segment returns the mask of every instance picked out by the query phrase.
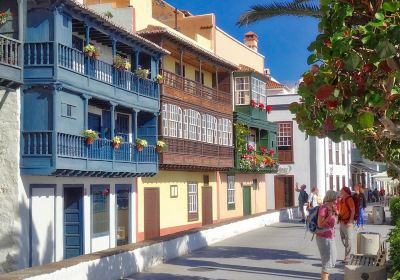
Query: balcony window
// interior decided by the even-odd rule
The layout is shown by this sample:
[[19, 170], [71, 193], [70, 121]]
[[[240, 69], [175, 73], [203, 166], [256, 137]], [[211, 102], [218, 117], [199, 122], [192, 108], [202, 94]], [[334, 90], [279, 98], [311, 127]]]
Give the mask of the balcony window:
[[92, 235], [105, 235], [109, 233], [109, 195], [110, 185], [91, 185], [92, 203]]
[[179, 62], [175, 62], [175, 74], [183, 77], [187, 76], [185, 74], [185, 65], [183, 65], [183, 72], [181, 76], [181, 64]]
[[333, 156], [332, 151], [333, 153], [332, 148], [332, 141], [330, 140], [328, 140], [328, 150], [329, 164], [333, 164]]
[[253, 77], [252, 78], [252, 99], [256, 101], [257, 103], [266, 104], [266, 83]]
[[336, 161], [336, 165], [339, 165], [340, 164], [339, 159], [339, 153], [340, 155], [339, 146], [340, 148], [339, 143], [335, 143], [335, 151]]
[[329, 189], [332, 190], [334, 189], [333, 182], [333, 175], [330, 175], [329, 178]]
[[277, 146], [278, 146], [279, 160], [282, 163], [292, 163], [293, 161], [293, 123], [291, 122], [279, 122], [278, 125]]
[[178, 106], [170, 104], [168, 104], [169, 114], [169, 121], [168, 125], [169, 129], [169, 136], [172, 137], [178, 137], [181, 133], [179, 130], [179, 125], [182, 113], [180, 108]]
[[197, 220], [198, 218], [198, 187], [197, 183], [188, 183], [188, 217], [189, 221]]
[[249, 81], [249, 77], [236, 77], [235, 80], [235, 91], [236, 105], [246, 105], [250, 104], [250, 94]]
[[197, 140], [201, 141], [201, 117], [200, 113], [194, 110], [190, 109], [184, 111], [187, 111], [188, 121], [188, 139], [193, 140]]
[[340, 190], [340, 176], [338, 175], [336, 175], [336, 191], [339, 192]]
[[204, 84], [204, 72], [201, 73], [201, 80], [200, 77], [200, 72], [197, 70], [195, 70], [195, 81], [202, 84], [203, 86]]

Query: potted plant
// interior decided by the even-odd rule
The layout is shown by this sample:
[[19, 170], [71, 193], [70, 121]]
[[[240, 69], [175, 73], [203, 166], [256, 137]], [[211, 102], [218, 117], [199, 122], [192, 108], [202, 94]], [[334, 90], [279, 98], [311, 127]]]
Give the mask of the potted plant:
[[162, 153], [167, 148], [167, 144], [163, 141], [159, 140], [159, 142], [158, 140], [156, 146], [156, 150], [158, 153]]
[[84, 130], [82, 134], [84, 134], [82, 135], [86, 138], [85, 140], [86, 144], [90, 145], [94, 143], [94, 142], [98, 137], [98, 133], [96, 131], [89, 129], [85, 129], [87, 130]]
[[136, 140], [136, 147], [138, 151], [143, 151], [144, 148], [148, 146], [148, 144], [147, 140], [138, 138]]
[[264, 110], [265, 107], [264, 104], [260, 103], [258, 106], [258, 107], [260, 111]]
[[128, 60], [124, 58], [119, 55], [116, 55], [114, 58], [114, 66], [116, 69], [121, 71], [125, 70], [129, 71], [131, 69], [131, 65], [129, 61]]
[[257, 102], [255, 100], [251, 100], [250, 102], [250, 106], [254, 108], [258, 107], [257, 106]]
[[159, 74], [155, 77], [155, 81], [160, 84], [163, 84], [164, 80], [163, 76]]
[[112, 147], [115, 149], [119, 149], [120, 145], [122, 142], [122, 137], [120, 136], [114, 136], [112, 139]]
[[13, 14], [9, 11], [4, 11], [0, 12], [0, 25], [1, 25], [5, 24], [8, 20], [12, 20], [13, 16]]
[[83, 50], [84, 54], [89, 57], [93, 57], [93, 55], [96, 51], [96, 47], [92, 46], [94, 45], [89, 44], [85, 46]]
[[92, 57], [97, 60], [100, 58], [100, 50], [99, 49], [95, 47], [95, 49], [93, 53], [93, 56]]
[[268, 114], [271, 113], [272, 109], [272, 106], [271, 105], [267, 105], [266, 108], [266, 110]]
[[137, 68], [135, 72], [136, 76], [137, 76], [144, 79], [148, 79], [147, 78], [150, 72], [149, 69], [144, 69], [140, 67], [142, 66], [139, 66], [138, 69]]

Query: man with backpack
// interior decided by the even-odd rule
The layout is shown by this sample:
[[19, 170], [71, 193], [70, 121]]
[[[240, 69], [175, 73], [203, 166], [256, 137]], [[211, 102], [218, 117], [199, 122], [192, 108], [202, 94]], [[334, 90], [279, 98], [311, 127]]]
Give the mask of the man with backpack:
[[308, 195], [306, 191], [305, 192], [306, 186], [304, 183], [299, 189], [298, 183], [296, 181], [296, 192], [299, 192], [298, 200], [299, 204], [299, 209], [301, 214], [302, 220], [301, 218], [300, 223], [305, 223], [305, 210], [304, 208], [306, 204], [308, 201]]
[[339, 221], [340, 234], [342, 242], [345, 248], [345, 254], [344, 258], [343, 263], [348, 263], [350, 255], [352, 246], [353, 225], [356, 213], [356, 209], [354, 200], [348, 187], [343, 187], [340, 192], [338, 221]]

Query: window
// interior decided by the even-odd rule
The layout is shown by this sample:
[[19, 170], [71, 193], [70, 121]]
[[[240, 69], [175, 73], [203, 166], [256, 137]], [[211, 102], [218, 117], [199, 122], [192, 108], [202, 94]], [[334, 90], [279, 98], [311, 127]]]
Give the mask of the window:
[[207, 121], [206, 119], [207, 125], [207, 143], [211, 143], [211, 145], [214, 141], [213, 140], [214, 134], [213, 136], [214, 124], [214, 117], [210, 115], [206, 114]]
[[235, 91], [236, 105], [248, 105], [250, 102], [249, 80], [249, 77], [236, 77], [235, 80]]
[[253, 134], [249, 135], [247, 137], [247, 144], [248, 146], [252, 146], [255, 151], [256, 149], [256, 136]]
[[342, 179], [342, 187], [345, 187], [347, 185], [346, 182], [346, 178], [343, 174]]
[[221, 145], [228, 146], [230, 145], [230, 141], [231, 123], [228, 119], [223, 118], [218, 120], [219, 128], [218, 126], [219, 134], [219, 144]]
[[207, 115], [203, 114], [202, 117], [202, 140], [203, 142], [207, 142]]
[[229, 119], [228, 122], [228, 145], [231, 146], [233, 145], [233, 130], [232, 123]]
[[188, 139], [188, 111], [189, 110], [185, 109], [183, 115], [183, 137], [184, 139]]
[[200, 140], [201, 142], [201, 117], [200, 113], [194, 110], [190, 109], [187, 110], [188, 126], [188, 139], [193, 140]]
[[333, 175], [330, 175], [329, 178], [329, 186], [330, 190], [333, 190], [334, 189], [333, 182]]
[[170, 198], [177, 198], [178, 196], [178, 186], [176, 185], [170, 185]]
[[198, 187], [197, 183], [188, 183], [188, 219], [189, 221], [198, 220]]
[[178, 132], [179, 122], [180, 116], [179, 118], [180, 112], [179, 113], [180, 109], [178, 106], [172, 104], [168, 104], [169, 114], [169, 125], [168, 123], [169, 129], [169, 136], [172, 137], [178, 137]]
[[343, 141], [341, 144], [342, 161], [342, 165], [345, 165], [346, 163], [345, 143]]
[[328, 142], [328, 148], [329, 160], [329, 164], [333, 164], [333, 160], [332, 149], [332, 142], [330, 139]]
[[71, 118], [75, 118], [75, 116], [76, 106], [69, 104], [65, 103], [61, 103], [61, 116], [64, 117]]
[[278, 125], [278, 130], [277, 141], [279, 160], [282, 163], [293, 163], [293, 129], [292, 131], [293, 123], [291, 122], [279, 122]]
[[204, 72], [201, 73], [201, 82], [200, 79], [200, 72], [197, 70], [195, 70], [195, 81], [204, 85]]
[[129, 217], [130, 191], [131, 187], [128, 185], [116, 185], [116, 223], [117, 221], [116, 228], [116, 232], [117, 246], [125, 245], [129, 243]]
[[336, 175], [336, 191], [338, 191], [339, 193], [340, 189], [340, 176], [338, 175]]
[[168, 104], [164, 104], [162, 107], [162, 128], [163, 136], [168, 136], [169, 132], [168, 127], [169, 119], [168, 108]]
[[339, 159], [340, 150], [339, 152], [340, 147], [339, 143], [335, 143], [335, 151], [336, 165], [339, 165], [340, 164]]
[[84, 40], [78, 37], [79, 36], [72, 35], [72, 48], [76, 49], [80, 51], [83, 51], [84, 44]]
[[229, 176], [228, 174], [227, 179], [227, 204], [228, 210], [234, 210], [235, 208], [235, 185], [234, 176]]
[[266, 105], [266, 83], [253, 77], [252, 78], [252, 99], [256, 101], [257, 103], [261, 103], [265, 105]]
[[110, 185], [91, 185], [92, 205], [92, 235], [105, 235], [109, 233], [109, 197]]
[[185, 65], [183, 65], [183, 75], [181, 75], [181, 70], [181, 66], [179, 62], [175, 62], [175, 73], [176, 75], [180, 75], [180, 76], [185, 77]]

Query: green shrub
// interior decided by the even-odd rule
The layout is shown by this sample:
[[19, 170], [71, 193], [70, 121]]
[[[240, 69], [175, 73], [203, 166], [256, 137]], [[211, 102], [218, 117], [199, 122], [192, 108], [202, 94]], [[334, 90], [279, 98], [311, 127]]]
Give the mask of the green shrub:
[[397, 221], [396, 227], [392, 229], [389, 235], [389, 239], [388, 240], [390, 244], [389, 246], [389, 250], [390, 258], [393, 264], [392, 269], [394, 276], [392, 279], [395, 279], [400, 280], [400, 221]]
[[391, 213], [392, 223], [394, 226], [400, 219], [400, 197], [393, 197], [390, 201], [390, 206], [389, 208]]

